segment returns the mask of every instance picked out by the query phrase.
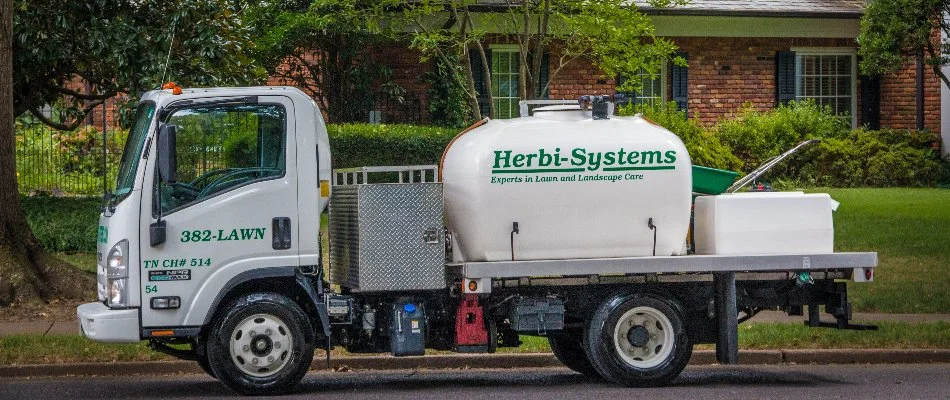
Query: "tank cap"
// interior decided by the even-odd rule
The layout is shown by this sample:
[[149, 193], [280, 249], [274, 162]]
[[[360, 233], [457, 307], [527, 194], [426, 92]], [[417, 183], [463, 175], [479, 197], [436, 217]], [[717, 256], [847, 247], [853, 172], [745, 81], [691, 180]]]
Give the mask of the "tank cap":
[[411, 303], [408, 303], [403, 306], [403, 310], [408, 314], [412, 314], [416, 311], [416, 307], [415, 305]]

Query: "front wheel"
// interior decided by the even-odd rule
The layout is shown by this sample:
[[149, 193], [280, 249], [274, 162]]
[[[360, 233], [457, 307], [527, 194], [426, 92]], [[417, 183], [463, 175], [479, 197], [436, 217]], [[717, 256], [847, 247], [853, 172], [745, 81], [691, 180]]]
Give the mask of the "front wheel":
[[602, 377], [617, 384], [633, 387], [648, 387], [665, 385], [674, 379], [685, 367], [692, 353], [692, 346], [679, 313], [673, 303], [655, 296], [643, 294], [614, 297], [599, 307], [590, 321], [586, 332], [584, 344], [593, 366]]
[[255, 293], [239, 297], [214, 320], [212, 330], [207, 342], [207, 357], [214, 375], [232, 390], [245, 395], [267, 395], [285, 393], [295, 386], [305, 375], [313, 358], [314, 346], [311, 338], [312, 330], [304, 313], [297, 304], [284, 296], [272, 293]]

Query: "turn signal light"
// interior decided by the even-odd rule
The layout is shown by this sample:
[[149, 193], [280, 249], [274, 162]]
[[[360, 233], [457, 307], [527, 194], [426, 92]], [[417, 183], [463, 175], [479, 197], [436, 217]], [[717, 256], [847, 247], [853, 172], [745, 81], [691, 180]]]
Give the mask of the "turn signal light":
[[151, 335], [154, 336], [173, 336], [175, 331], [171, 330], [154, 330], [156, 331], [151, 331]]
[[478, 287], [477, 281], [475, 280], [470, 280], [468, 283], [468, 290], [472, 292], [473, 292], [477, 291]]

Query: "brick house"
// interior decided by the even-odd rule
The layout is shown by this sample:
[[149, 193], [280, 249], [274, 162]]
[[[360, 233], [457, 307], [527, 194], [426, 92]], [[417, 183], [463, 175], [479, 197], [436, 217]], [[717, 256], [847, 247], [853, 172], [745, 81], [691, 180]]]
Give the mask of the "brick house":
[[[665, 9], [640, 8], [652, 17], [657, 34], [674, 41], [688, 62], [688, 68], [666, 65], [660, 77], [640, 76], [643, 86], [637, 102], [674, 101], [704, 123], [711, 124], [734, 113], [745, 103], [763, 111], [790, 100], [811, 98], [841, 113], [851, 115], [853, 127], [915, 129], [918, 125], [917, 103], [923, 99], [922, 125], [925, 129], [939, 133], [941, 129], [941, 81], [927, 66], [921, 75], [923, 91], [919, 97], [916, 89], [918, 74], [913, 56], [898, 73], [877, 77], [862, 76], [858, 70], [857, 37], [865, 0], [692, 0], [691, 5]], [[569, 99], [585, 94], [613, 93], [618, 78], [606, 76], [590, 63], [577, 60], [551, 78], [548, 97], [554, 99]], [[418, 54], [404, 48], [382, 52], [397, 84], [417, 93], [426, 93], [418, 77], [432, 69], [431, 63], [419, 63]], [[517, 46], [489, 43], [493, 81], [517, 82]], [[517, 115], [517, 90], [503, 84], [502, 95], [495, 97], [496, 119]]]

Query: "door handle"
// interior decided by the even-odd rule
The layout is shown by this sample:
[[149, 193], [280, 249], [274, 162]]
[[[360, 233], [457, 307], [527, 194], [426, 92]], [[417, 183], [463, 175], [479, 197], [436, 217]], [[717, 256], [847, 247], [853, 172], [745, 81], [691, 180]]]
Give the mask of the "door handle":
[[272, 221], [272, 248], [276, 250], [291, 249], [291, 240], [292, 236], [291, 229], [291, 221], [289, 217], [275, 217]]

